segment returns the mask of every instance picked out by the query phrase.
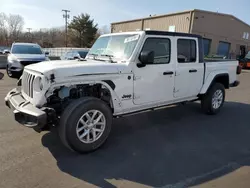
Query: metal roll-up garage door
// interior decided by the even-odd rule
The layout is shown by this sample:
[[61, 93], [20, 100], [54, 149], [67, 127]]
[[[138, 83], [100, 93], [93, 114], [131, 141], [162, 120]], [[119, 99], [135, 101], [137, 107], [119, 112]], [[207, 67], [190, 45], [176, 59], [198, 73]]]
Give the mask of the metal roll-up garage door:
[[230, 43], [226, 42], [224, 42], [220, 41], [219, 44], [217, 52], [217, 55], [222, 55], [227, 57], [228, 59], [230, 47]]

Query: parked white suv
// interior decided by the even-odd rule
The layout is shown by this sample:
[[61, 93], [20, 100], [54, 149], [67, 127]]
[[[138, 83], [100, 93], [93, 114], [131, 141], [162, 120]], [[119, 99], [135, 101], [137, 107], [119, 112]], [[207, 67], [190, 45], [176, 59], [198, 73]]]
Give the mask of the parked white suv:
[[57, 126], [63, 143], [70, 149], [81, 153], [93, 151], [101, 146], [109, 136], [113, 118], [148, 110], [154, 110], [168, 105], [190, 101], [200, 100], [203, 111], [208, 114], [217, 114], [223, 105], [225, 97], [225, 90], [238, 85], [237, 76], [241, 71], [237, 61], [219, 61], [205, 62], [203, 58], [203, 48], [202, 39], [199, 35], [156, 31], [137, 31], [139, 32], [116, 33], [101, 36], [95, 43], [88, 54], [85, 61], [52, 61], [26, 66], [20, 82], [21, 87], [10, 91], [5, 98], [6, 105], [14, 110], [15, 120], [28, 127], [41, 131], [52, 125]]
[[39, 45], [34, 43], [13, 43], [11, 49], [9, 56], [8, 54], [7, 62], [6, 71], [9, 77], [19, 78], [22, 75], [23, 69], [25, 66], [43, 61], [44, 61], [48, 60], [48, 56], [47, 58], [48, 53], [44, 53]]

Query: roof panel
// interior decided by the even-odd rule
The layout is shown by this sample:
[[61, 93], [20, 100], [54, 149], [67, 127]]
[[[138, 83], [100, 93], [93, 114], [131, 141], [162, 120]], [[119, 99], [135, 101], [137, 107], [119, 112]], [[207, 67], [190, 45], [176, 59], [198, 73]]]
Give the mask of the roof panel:
[[186, 33], [176, 32], [170, 32], [162, 31], [152, 30], [148, 30], [144, 32], [148, 35], [160, 35], [175, 36], [181, 36], [190, 37], [203, 38], [199, 35]]

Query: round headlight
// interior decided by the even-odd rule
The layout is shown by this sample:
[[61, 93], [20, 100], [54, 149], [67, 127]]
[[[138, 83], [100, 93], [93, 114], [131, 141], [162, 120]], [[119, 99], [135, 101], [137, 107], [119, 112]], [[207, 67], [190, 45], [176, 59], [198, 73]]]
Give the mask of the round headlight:
[[18, 63], [20, 62], [16, 59], [9, 59], [7, 60], [11, 63]]
[[34, 84], [34, 89], [39, 92], [40, 91], [42, 91], [44, 86], [43, 83], [42, 78], [40, 77], [36, 77]]
[[39, 77], [39, 83], [38, 81], [39, 85], [39, 89], [42, 90], [43, 90], [43, 86], [42, 79], [43, 78]]

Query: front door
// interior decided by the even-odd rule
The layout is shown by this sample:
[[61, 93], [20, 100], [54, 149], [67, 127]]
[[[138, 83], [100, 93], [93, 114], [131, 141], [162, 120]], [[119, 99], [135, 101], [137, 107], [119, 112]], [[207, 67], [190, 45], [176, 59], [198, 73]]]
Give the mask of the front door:
[[177, 98], [195, 97], [199, 93], [203, 83], [204, 65], [203, 63], [199, 63], [199, 58], [198, 41], [196, 38], [192, 39], [188, 38], [178, 38], [177, 41], [177, 60], [176, 67], [175, 82], [174, 97]]
[[140, 52], [143, 51], [154, 51], [155, 55], [154, 61], [152, 64], [148, 64], [144, 67], [139, 68], [136, 64], [140, 62], [138, 57], [134, 66], [134, 97], [133, 102], [137, 105], [148, 104], [152, 103], [168, 101], [173, 99], [173, 95], [174, 77], [175, 67], [174, 63], [171, 59], [171, 43], [172, 37], [163, 37], [159, 38], [159, 36], [155, 37], [151, 36], [146, 38], [143, 46]]

